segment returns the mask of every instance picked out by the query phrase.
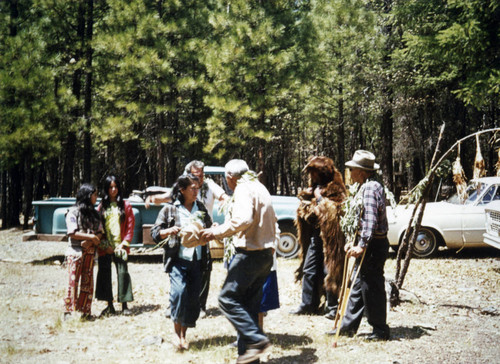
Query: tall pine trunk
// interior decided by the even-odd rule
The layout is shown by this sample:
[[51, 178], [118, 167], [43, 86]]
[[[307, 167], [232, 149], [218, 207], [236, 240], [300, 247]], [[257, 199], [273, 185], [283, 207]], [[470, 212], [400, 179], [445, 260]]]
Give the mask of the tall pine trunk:
[[92, 149], [90, 128], [91, 130], [91, 118], [92, 96], [92, 80], [93, 76], [92, 67], [92, 63], [93, 51], [91, 43], [93, 34], [93, 0], [87, 0], [87, 7], [86, 32], [85, 42], [86, 44], [86, 52], [85, 56], [86, 60], [85, 81], [84, 104], [84, 117], [86, 122], [84, 136], [83, 171], [83, 177], [85, 182], [91, 182], [92, 174], [91, 167]]
[[8, 175], [8, 195], [6, 212], [5, 223], [5, 227], [12, 227], [20, 225], [19, 218], [21, 210], [22, 198], [22, 184], [21, 169], [19, 165], [15, 165], [9, 170]]
[[393, 174], [393, 151], [392, 153], [393, 145], [393, 116], [391, 107], [392, 103], [390, 101], [386, 107], [386, 108], [382, 118], [382, 122], [380, 131], [381, 141], [381, 153], [380, 158], [381, 168], [383, 172], [383, 180], [384, 184], [389, 190], [394, 191]]
[[2, 225], [1, 227], [2, 229], [6, 227], [7, 205], [7, 172], [5, 171], [1, 171], [1, 208], [0, 217], [2, 220]]
[[[64, 196], [70, 196], [73, 191], [73, 185], [76, 144], [77, 140], [76, 135], [73, 131], [69, 130], [66, 138], [66, 142], [64, 154], [64, 162], [61, 193]], [[79, 68], [74, 71], [73, 76], [72, 91], [77, 101], [77, 105], [73, 108], [71, 122], [75, 123], [81, 115], [80, 98], [81, 100], [81, 78], [82, 72], [80, 68]], [[76, 63], [80, 60], [82, 53], [82, 48], [84, 43], [85, 33], [85, 8], [83, 2], [80, 0], [78, 8], [77, 37], [80, 42], [79, 48], [77, 46], [75, 57]]]
[[23, 229], [27, 229], [28, 227], [29, 216], [31, 215], [31, 211], [33, 196], [34, 172], [32, 165], [32, 153], [28, 152], [24, 159], [25, 163], [25, 169], [24, 192], [24, 209], [23, 213], [24, 217], [23, 225]]
[[344, 170], [345, 156], [345, 149], [344, 128], [344, 124], [345, 120], [344, 109], [343, 88], [344, 87], [340, 86], [339, 91], [340, 94], [338, 106], [338, 113], [337, 140], [337, 150], [335, 158], [337, 168], [341, 171], [342, 175]]
[[[385, 98], [385, 105], [383, 110], [382, 121], [380, 130], [381, 138], [381, 149], [380, 162], [383, 173], [383, 181], [385, 185], [389, 190], [394, 191], [393, 169], [393, 113], [392, 109], [393, 97], [393, 92], [390, 79], [384, 79], [383, 93]], [[392, 51], [393, 43], [392, 45], [394, 35], [392, 25], [386, 25], [383, 30], [387, 38], [385, 46], [385, 52], [386, 54], [383, 61], [384, 68], [390, 69], [390, 55]], [[384, 13], [388, 14], [392, 11], [393, 0], [384, 0]]]
[[48, 192], [50, 197], [57, 196], [60, 192], [59, 188], [60, 162], [59, 158], [56, 157], [49, 160], [47, 164], [48, 168], [47, 172]]
[[34, 200], [42, 200], [44, 195], [46, 191], [46, 178], [47, 168], [48, 170], [46, 163], [42, 163], [37, 169], [37, 176], [35, 184], [34, 193]]
[[167, 186], [166, 163], [167, 158], [165, 154], [165, 147], [161, 141], [162, 130], [164, 129], [165, 123], [165, 118], [164, 113], [160, 113], [155, 115], [155, 119], [157, 120], [158, 130], [156, 133], [157, 143], [157, 169], [156, 173], [157, 177], [156, 183], [160, 186]]
[[70, 131], [66, 136], [66, 140], [63, 157], [64, 162], [63, 167], [62, 178], [61, 195], [65, 197], [72, 195], [73, 191], [73, 177], [75, 158], [76, 143], [77, 139], [75, 133]]

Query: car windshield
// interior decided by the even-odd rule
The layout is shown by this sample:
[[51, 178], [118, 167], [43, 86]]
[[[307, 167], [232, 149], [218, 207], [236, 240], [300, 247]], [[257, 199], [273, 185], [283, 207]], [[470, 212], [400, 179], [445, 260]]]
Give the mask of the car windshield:
[[[487, 204], [494, 200], [500, 200], [500, 189], [497, 189], [497, 185], [491, 185], [479, 182], [471, 182], [466, 189], [468, 197], [463, 204], [468, 205], [477, 204], [482, 205]], [[457, 194], [455, 194], [448, 199], [449, 203], [457, 204], [461, 204], [460, 200]], [[478, 201], [479, 197], [482, 200]]]

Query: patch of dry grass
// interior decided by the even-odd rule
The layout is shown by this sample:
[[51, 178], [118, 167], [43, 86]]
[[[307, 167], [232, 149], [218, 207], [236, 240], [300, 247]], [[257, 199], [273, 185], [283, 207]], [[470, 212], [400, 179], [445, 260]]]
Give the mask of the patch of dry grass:
[[[0, 361], [10, 363], [68, 362], [145, 363], [234, 363], [237, 356], [236, 349], [227, 346], [237, 338], [234, 329], [217, 308], [217, 296], [226, 274], [220, 261], [214, 264], [208, 305], [210, 316], [197, 322], [197, 327], [187, 331], [191, 346], [187, 352], [177, 352], [170, 343], [174, 324], [163, 316], [168, 300], [168, 276], [162, 272], [159, 254], [145, 257], [132, 256], [129, 266], [134, 292], [134, 301], [130, 306], [133, 316], [113, 316], [85, 322], [75, 319], [62, 321], [63, 303], [67, 281], [67, 271], [50, 258], [59, 254], [59, 244], [46, 249], [45, 242], [21, 243], [19, 232], [0, 232], [0, 258], [26, 254], [34, 260], [45, 260], [45, 265], [0, 262]], [[295, 283], [293, 273], [299, 261], [278, 259], [278, 273], [281, 308], [270, 312], [265, 319], [264, 327], [273, 345], [262, 361], [269, 363], [406, 363], [464, 362], [487, 363], [498, 361], [500, 351], [498, 346], [500, 318], [493, 308], [500, 309], [500, 254], [490, 250], [483, 254], [471, 252], [457, 256], [453, 253], [444, 253], [436, 259], [412, 260], [406, 280], [403, 304], [387, 312], [392, 332], [389, 342], [369, 343], [364, 340], [371, 330], [364, 320], [355, 338], [340, 338], [337, 349], [332, 347], [333, 339], [323, 333], [332, 328], [332, 322], [320, 316], [291, 316], [287, 313], [300, 303], [301, 286]], [[395, 262], [392, 257], [386, 263], [386, 278], [394, 278]], [[98, 315], [106, 306], [105, 302], [93, 301], [93, 314]]]

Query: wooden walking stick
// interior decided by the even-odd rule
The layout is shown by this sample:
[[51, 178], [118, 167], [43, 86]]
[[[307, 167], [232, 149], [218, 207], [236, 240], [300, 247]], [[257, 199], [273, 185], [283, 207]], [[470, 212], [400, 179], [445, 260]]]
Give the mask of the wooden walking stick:
[[335, 325], [334, 328], [336, 331], [333, 344], [331, 345], [335, 348], [337, 347], [337, 343], [340, 332], [341, 326], [345, 313], [348, 303], [351, 292], [362, 266], [365, 257], [366, 249], [363, 252], [362, 256], [353, 279], [350, 282], [349, 280], [352, 275], [352, 273], [355, 263], [356, 258], [352, 257], [346, 257], [349, 261], [353, 260], [353, 264], [348, 263], [352, 268], [343, 271], [345, 272], [350, 270], [346, 276], [342, 286], [341, 292], [343, 292], [337, 313], [338, 314], [340, 310], [339, 320], [336, 315]]
[[348, 277], [347, 273], [348, 269], [350, 271], [349, 276], [352, 274], [352, 268], [347, 266], [349, 266], [351, 261], [347, 255], [346, 253], [344, 263], [341, 289], [338, 296], [339, 300], [335, 317], [333, 328], [334, 330], [338, 327], [337, 326], [339, 320], [342, 307], [344, 301], [343, 299], [348, 283], [346, 284], [347, 277]]

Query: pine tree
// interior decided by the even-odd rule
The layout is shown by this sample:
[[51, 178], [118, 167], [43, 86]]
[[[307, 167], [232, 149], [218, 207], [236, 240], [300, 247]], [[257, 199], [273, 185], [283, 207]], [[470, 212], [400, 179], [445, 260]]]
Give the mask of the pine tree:
[[24, 216], [24, 225], [27, 226], [27, 218], [31, 213], [31, 202], [33, 194], [33, 168], [59, 151], [57, 131], [48, 120], [52, 120], [57, 111], [55, 96], [48, 87], [53, 81], [49, 58], [46, 51], [47, 44], [42, 34], [40, 24], [41, 20], [37, 13], [30, 11], [31, 1], [10, 1], [0, 4], [0, 55], [0, 113], [1, 117], [0, 130], [0, 168], [5, 174], [2, 195], [7, 196], [7, 187], [9, 192], [5, 202], [3, 214], [3, 227], [18, 225], [23, 194], [25, 203]]
[[[208, 85], [209, 94], [205, 97], [205, 101], [212, 111], [207, 126], [209, 137], [205, 150], [208, 154], [213, 152], [218, 159], [226, 159], [238, 156], [250, 160], [253, 168], [264, 173], [260, 178], [270, 184], [264, 172], [274, 169], [269, 165], [272, 154], [279, 151], [272, 148], [272, 141], [282, 136], [287, 119], [294, 108], [298, 77], [301, 69], [301, 54], [298, 46], [301, 28], [297, 25], [300, 20], [296, 5], [286, 1], [240, 1], [218, 1], [218, 6], [210, 18], [210, 23], [214, 28], [213, 36], [205, 54], [204, 60], [210, 81]], [[288, 124], [291, 128], [295, 128], [293, 122]]]
[[[116, 140], [127, 141], [146, 153], [132, 153], [136, 160], [124, 161], [129, 177], [144, 172], [153, 175], [153, 181], [162, 185], [171, 184], [177, 176], [181, 165], [201, 152], [200, 145], [203, 138], [203, 125], [208, 111], [203, 103], [205, 73], [199, 59], [205, 47], [205, 37], [211, 31], [207, 19], [210, 2], [200, 1], [166, 1], [157, 3], [109, 1], [109, 14], [104, 20], [105, 25], [96, 40], [96, 53], [100, 56], [99, 70], [101, 78], [98, 133], [103, 146], [108, 146]], [[149, 172], [136, 170], [141, 163], [140, 158], [150, 160]], [[114, 153], [117, 161], [123, 158], [124, 151], [118, 147]]]

